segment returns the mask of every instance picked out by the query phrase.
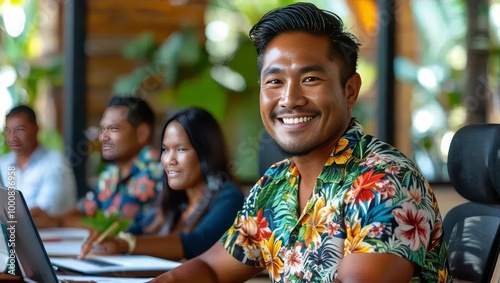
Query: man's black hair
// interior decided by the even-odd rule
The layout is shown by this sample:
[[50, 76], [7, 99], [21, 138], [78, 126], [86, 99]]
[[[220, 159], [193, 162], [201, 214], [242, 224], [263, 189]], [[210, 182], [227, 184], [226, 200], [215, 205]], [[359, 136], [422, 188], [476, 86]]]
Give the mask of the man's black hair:
[[151, 135], [150, 139], [152, 139], [154, 135], [155, 119], [155, 115], [152, 109], [146, 101], [141, 98], [137, 97], [127, 96], [113, 96], [108, 103], [107, 107], [128, 107], [128, 113], [127, 120], [132, 126], [137, 127], [141, 124], [145, 123], [151, 127]]
[[33, 124], [35, 125], [37, 124], [36, 115], [33, 109], [30, 107], [26, 105], [18, 105], [10, 110], [6, 115], [6, 118], [8, 118], [17, 114], [21, 113], [25, 113], [28, 117], [28, 121]]
[[341, 80], [342, 85], [345, 85], [347, 79], [353, 75], [356, 71], [360, 43], [352, 33], [346, 31], [343, 22], [340, 17], [329, 11], [320, 9], [313, 4], [300, 2], [272, 10], [264, 15], [252, 28], [248, 34], [256, 49], [258, 56], [258, 70], [261, 71], [262, 65], [262, 56], [268, 44], [277, 36], [283, 33], [294, 32], [304, 32], [315, 35], [328, 37], [330, 43], [332, 58], [337, 59], [339, 64]]

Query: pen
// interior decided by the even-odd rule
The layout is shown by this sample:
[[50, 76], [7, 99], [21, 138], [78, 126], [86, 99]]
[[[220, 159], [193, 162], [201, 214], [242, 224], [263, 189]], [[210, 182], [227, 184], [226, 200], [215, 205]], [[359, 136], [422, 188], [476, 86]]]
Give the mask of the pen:
[[103, 240], [112, 232], [118, 227], [119, 223], [119, 222], [116, 221], [106, 229], [98, 238], [95, 243], [96, 244], [98, 244]]
[[115, 221], [102, 232], [97, 239], [93, 242], [92, 243], [92, 238], [96, 237], [94, 236], [89, 235], [89, 238], [86, 239], [82, 247], [82, 249], [79, 256], [77, 257], [80, 259], [84, 258], [87, 253], [92, 249], [98, 249], [100, 242], [104, 240], [107, 236], [119, 226], [119, 221]]

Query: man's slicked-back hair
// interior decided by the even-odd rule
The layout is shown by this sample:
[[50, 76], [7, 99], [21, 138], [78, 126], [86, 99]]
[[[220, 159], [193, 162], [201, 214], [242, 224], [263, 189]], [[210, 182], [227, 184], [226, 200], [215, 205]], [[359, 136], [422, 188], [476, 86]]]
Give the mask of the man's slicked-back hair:
[[10, 110], [6, 115], [6, 118], [8, 118], [17, 114], [21, 113], [25, 113], [28, 117], [28, 121], [33, 124], [35, 125], [37, 124], [36, 115], [33, 109], [30, 107], [26, 105], [18, 105]]
[[347, 79], [353, 75], [356, 71], [360, 43], [356, 37], [345, 29], [343, 22], [340, 17], [329, 11], [320, 9], [311, 3], [306, 3], [300, 2], [272, 10], [264, 15], [252, 28], [249, 32], [249, 36], [256, 48], [258, 59], [258, 67], [259, 73], [262, 69], [262, 56], [265, 51], [268, 44], [277, 36], [283, 33], [296, 32], [305, 32], [314, 35], [328, 37], [330, 43], [332, 59], [338, 60], [342, 85], [345, 85]]
[[127, 118], [129, 123], [136, 127], [143, 123], [145, 123], [153, 127], [155, 123], [155, 116], [153, 111], [146, 101], [138, 97], [131, 97], [113, 96], [110, 100], [107, 107], [116, 107], [123, 106], [128, 108], [128, 116]]

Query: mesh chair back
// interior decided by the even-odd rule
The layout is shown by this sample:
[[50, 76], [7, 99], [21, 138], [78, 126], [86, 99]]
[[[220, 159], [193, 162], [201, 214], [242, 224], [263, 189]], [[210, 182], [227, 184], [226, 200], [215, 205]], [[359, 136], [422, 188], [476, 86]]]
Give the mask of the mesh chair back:
[[454, 279], [464, 280], [472, 282], [489, 282], [497, 259], [500, 240], [500, 124], [479, 124], [466, 126], [457, 131], [452, 140], [448, 155], [448, 170], [451, 184], [458, 193], [470, 201], [454, 208], [447, 213], [443, 222], [443, 226], [448, 247], [448, 258], [450, 266], [450, 271]]

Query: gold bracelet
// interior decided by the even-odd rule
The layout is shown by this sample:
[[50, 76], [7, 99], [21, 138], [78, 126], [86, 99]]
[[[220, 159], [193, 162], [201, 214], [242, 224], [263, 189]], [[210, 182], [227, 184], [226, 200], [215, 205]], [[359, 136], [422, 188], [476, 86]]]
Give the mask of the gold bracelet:
[[128, 245], [128, 254], [133, 254], [131, 253], [135, 250], [136, 244], [136, 237], [130, 233], [120, 232], [117, 236], [117, 238], [124, 240]]

